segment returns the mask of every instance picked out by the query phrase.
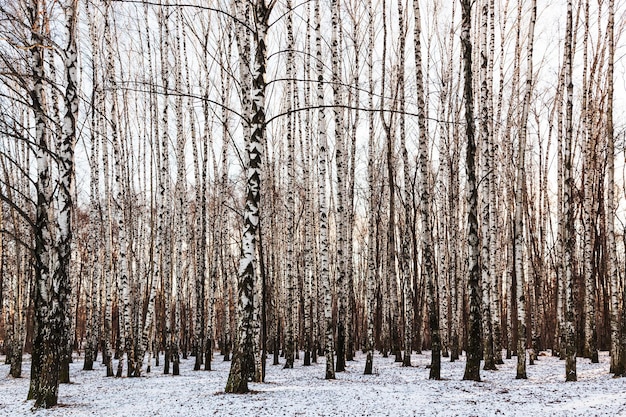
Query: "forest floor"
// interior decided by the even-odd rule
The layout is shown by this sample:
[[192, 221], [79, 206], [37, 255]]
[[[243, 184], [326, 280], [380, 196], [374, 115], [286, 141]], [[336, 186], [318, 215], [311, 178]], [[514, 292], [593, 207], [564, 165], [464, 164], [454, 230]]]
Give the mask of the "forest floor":
[[134, 416], [343, 416], [569, 416], [626, 416], [626, 378], [613, 378], [608, 372], [610, 359], [605, 351], [600, 354], [600, 364], [591, 364], [588, 359], [578, 358], [578, 382], [568, 383], [564, 382], [564, 362], [552, 356], [541, 356], [534, 366], [528, 366], [528, 380], [515, 380], [516, 358], [508, 360], [495, 371], [481, 371], [482, 382], [462, 381], [465, 359], [452, 363], [442, 357], [442, 381], [428, 380], [430, 352], [412, 356], [412, 367], [403, 367], [389, 358], [376, 355], [374, 359], [374, 375], [363, 375], [365, 356], [359, 353], [354, 361], [348, 362], [346, 372], [337, 373], [337, 380], [324, 380], [325, 366], [323, 357], [317, 364], [304, 368], [298, 360], [294, 369], [287, 370], [268, 361], [266, 383], [251, 383], [253, 393], [244, 395], [223, 394], [230, 366], [220, 355], [215, 355], [212, 371], [193, 371], [194, 359], [181, 360], [181, 376], [163, 375], [162, 360], [160, 367], [152, 366], [152, 372], [140, 378], [106, 378], [102, 367], [95, 371], [82, 371], [82, 358], [76, 357], [71, 367], [71, 384], [60, 385], [58, 407], [48, 410], [31, 411], [32, 401], [26, 401], [29, 385], [30, 357], [25, 357], [22, 379], [8, 377], [9, 367], [0, 355], [0, 416]]

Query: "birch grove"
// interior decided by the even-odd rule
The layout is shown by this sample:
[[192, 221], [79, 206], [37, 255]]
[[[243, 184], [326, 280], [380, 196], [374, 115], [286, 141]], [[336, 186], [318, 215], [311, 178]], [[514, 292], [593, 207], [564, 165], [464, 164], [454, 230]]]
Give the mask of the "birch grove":
[[618, 61], [624, 50], [624, 2], [564, 1], [556, 5], [517, 1], [429, 2], [421, 0], [304, 2], [282, 1], [0, 0], [0, 349], [14, 378], [22, 376], [22, 354], [32, 354], [29, 397], [37, 408], [59, 404], [72, 360], [84, 361], [82, 370], [116, 378], [137, 377], [156, 370], [177, 378], [182, 362], [192, 357], [195, 371], [210, 370], [215, 355], [230, 363], [230, 376], [224, 384], [226, 393], [248, 393], [250, 382], [264, 382], [266, 365], [283, 363], [284, 371], [324, 361], [323, 379], [341, 379], [361, 350], [366, 358], [361, 371], [376, 378], [375, 352], [394, 355], [398, 366], [415, 367], [414, 352], [430, 354], [429, 378], [441, 380], [442, 360], [466, 359], [464, 380], [481, 381], [481, 369], [497, 372], [505, 357], [517, 363], [514, 379], [532, 378], [532, 364], [546, 354], [562, 356], [566, 381], [577, 381], [576, 363], [598, 362], [599, 352], [610, 351], [610, 374], [626, 375], [624, 165], [624, 72]]

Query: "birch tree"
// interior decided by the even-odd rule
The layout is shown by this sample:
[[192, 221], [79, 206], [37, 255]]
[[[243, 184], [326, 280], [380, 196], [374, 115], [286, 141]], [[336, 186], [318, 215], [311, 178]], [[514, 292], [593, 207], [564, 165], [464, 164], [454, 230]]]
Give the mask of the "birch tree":
[[607, 175], [606, 210], [608, 257], [608, 267], [611, 291], [610, 300], [610, 321], [611, 339], [610, 354], [611, 358], [610, 367], [610, 372], [619, 375], [624, 373], [623, 363], [619, 360], [623, 352], [620, 352], [619, 305], [619, 282], [614, 224], [615, 220], [615, 144], [613, 120], [614, 85], [615, 34], [614, 30], [615, 20], [614, 0], [609, 0], [609, 18], [607, 31], [608, 45], [607, 102], [607, 119], [606, 124], [607, 146]]
[[412, 210], [413, 192], [414, 188], [410, 171], [408, 152], [406, 144], [406, 118], [405, 114], [406, 106], [405, 78], [406, 40], [405, 14], [403, 1], [399, 0], [397, 5], [398, 9], [398, 24], [400, 33], [399, 46], [398, 82], [399, 108], [400, 151], [402, 158], [404, 186], [403, 192], [404, 220], [401, 234], [400, 267], [402, 274], [401, 284], [403, 299], [404, 321], [404, 347], [403, 366], [411, 366], [413, 323], [412, 317], [413, 285], [411, 265], [411, 252], [413, 216]]
[[462, 20], [461, 37], [464, 81], [463, 96], [465, 103], [466, 159], [468, 222], [469, 232], [468, 236], [469, 256], [468, 274], [469, 310], [467, 360], [463, 380], [469, 380], [480, 381], [480, 348], [481, 344], [480, 325], [480, 292], [479, 281], [480, 277], [479, 262], [479, 249], [477, 211], [477, 196], [475, 158], [476, 150], [473, 108], [472, 71], [472, 45], [470, 37], [471, 29], [471, 2], [467, 0], [461, 0]]
[[[162, 236], [159, 232], [163, 226], [161, 223], [162, 219], [158, 214], [157, 217], [156, 231], [151, 235], [154, 236], [155, 248], [152, 254], [153, 257], [151, 261], [149, 290], [146, 310], [141, 331], [141, 336], [137, 335], [137, 346], [135, 350], [135, 368], [132, 372], [132, 375], [137, 377], [141, 375], [145, 351], [149, 352], [146, 371], [150, 373], [151, 367], [151, 356], [152, 352], [149, 335], [153, 328], [154, 324], [155, 304], [157, 285], [157, 279], [160, 273], [159, 262], [157, 255], [162, 251], [159, 245]], [[146, 27], [146, 40], [148, 68], [148, 79], [152, 80], [153, 78], [151, 39], [148, 29], [149, 14], [148, 5], [144, 3], [144, 23]], [[155, 132], [155, 137], [158, 137], [158, 124], [156, 114], [156, 109], [150, 109], [148, 119], [151, 123], [147, 129], [150, 133]], [[149, 106], [154, 102], [153, 88], [150, 92], [147, 98], [147, 102]], [[153, 177], [153, 165], [154, 157], [150, 158], [150, 176], [151, 182]], [[154, 224], [154, 217], [151, 213], [151, 224]], [[146, 135], [152, 137], [152, 134]]]
[[155, 256], [155, 261], [160, 262], [160, 266], [154, 270], [160, 272], [157, 278], [161, 280], [164, 300], [164, 348], [165, 352], [163, 372], [169, 375], [172, 350], [172, 333], [171, 324], [172, 302], [172, 237], [171, 228], [172, 216], [170, 200], [171, 196], [171, 184], [170, 169], [169, 146], [170, 142], [169, 131], [170, 96], [169, 91], [171, 66], [170, 61], [170, 17], [169, 1], [168, 0], [159, 8], [160, 33], [160, 53], [161, 81], [163, 85], [163, 106], [161, 110], [160, 152], [159, 179], [159, 196], [160, 200], [158, 214], [162, 222], [160, 231], [163, 237], [159, 251], [159, 256]]
[[293, 368], [295, 343], [294, 338], [294, 316], [296, 268], [295, 261], [294, 246], [296, 221], [295, 216], [296, 209], [294, 191], [295, 174], [294, 159], [294, 143], [292, 121], [293, 117], [292, 113], [294, 92], [293, 73], [294, 59], [293, 18], [291, 1], [287, 1], [287, 71], [288, 85], [286, 94], [288, 114], [286, 126], [287, 156], [287, 226], [286, 259], [286, 277], [287, 295], [285, 317], [286, 326], [285, 339], [285, 368]]
[[[90, 115], [90, 126], [91, 142], [89, 163], [91, 172], [90, 179], [90, 227], [88, 245], [88, 251], [91, 255], [93, 264], [97, 265], [101, 263], [101, 248], [98, 243], [101, 225], [100, 220], [101, 209], [99, 192], [100, 186], [99, 163], [99, 151], [101, 139], [99, 133], [99, 116], [94, 108]], [[85, 357], [83, 370], [93, 370], [93, 362], [97, 360], [98, 322], [98, 285], [101, 280], [101, 269], [96, 267], [91, 272], [91, 288], [87, 292], [86, 303], [86, 338]], [[99, 53], [96, 42], [97, 37], [95, 27], [92, 22], [91, 5], [87, 3], [86, 8], [89, 24], [90, 41], [92, 50], [92, 103], [96, 103], [100, 100], [101, 94], [98, 90], [99, 78], [98, 63]]]
[[[111, 96], [111, 110], [110, 127], [112, 136], [111, 141], [113, 148], [113, 160], [114, 164], [113, 171], [114, 183], [116, 191], [113, 201], [114, 207], [113, 216], [117, 232], [118, 246], [118, 255], [116, 268], [118, 272], [121, 306], [121, 328], [120, 333], [122, 354], [119, 359], [116, 376], [121, 378], [123, 367], [123, 354], [126, 353], [127, 357], [129, 375], [134, 369], [134, 355], [133, 348], [134, 342], [131, 330], [131, 299], [128, 263], [128, 250], [127, 227], [124, 211], [125, 207], [126, 191], [125, 179], [126, 175], [122, 152], [122, 141], [118, 115], [119, 104], [117, 94], [117, 83], [115, 79], [114, 53], [111, 29], [106, 32], [107, 64], [107, 82], [112, 91]], [[110, 8], [110, 2], [105, 7]]]
[[53, 302], [58, 300], [59, 293], [50, 288], [50, 270], [49, 266], [52, 244], [50, 230], [49, 207], [51, 202], [50, 187], [49, 141], [46, 123], [47, 108], [44, 83], [45, 75], [44, 61], [45, 45], [45, 34], [41, 19], [46, 6], [37, 0], [27, 3], [28, 22], [31, 29], [31, 40], [30, 53], [33, 82], [30, 93], [32, 107], [35, 119], [35, 150], [37, 163], [36, 200], [36, 216], [34, 228], [35, 250], [34, 254], [35, 272], [35, 292], [34, 297], [35, 319], [30, 388], [27, 399], [34, 399], [36, 407], [50, 407], [56, 405], [58, 398], [59, 374], [59, 346], [62, 340], [60, 332], [63, 320], [58, 307], [54, 309]]
[[575, 238], [574, 231], [573, 195], [574, 181], [572, 173], [573, 103], [573, 89], [572, 70], [574, 53], [572, 44], [573, 40], [573, 0], [568, 0], [565, 35], [565, 88], [566, 92], [564, 145], [563, 152], [563, 172], [564, 178], [563, 201], [563, 218], [564, 270], [565, 274], [564, 278], [565, 296], [565, 333], [566, 367], [565, 371], [566, 381], [577, 381], [576, 362], [576, 350], [574, 320], [574, 304], [573, 289], [574, 281], [572, 264]]
[[[487, 73], [488, 100], [487, 105], [488, 126], [490, 130], [488, 147], [489, 149], [487, 166], [490, 171], [491, 180], [489, 190], [489, 270], [491, 281], [490, 304], [490, 312], [492, 317], [494, 361], [496, 365], [503, 364], [502, 355], [501, 304], [501, 281], [498, 265], [498, 241], [497, 241], [499, 221], [498, 216], [497, 197], [498, 186], [495, 175], [497, 168], [493, 92], [493, 85], [495, 46], [495, 0], [489, 0], [489, 31]], [[500, 111], [500, 102], [497, 109]]]
[[69, 364], [71, 360], [70, 329], [70, 320], [69, 310], [71, 291], [70, 266], [72, 243], [72, 221], [74, 205], [74, 153], [77, 137], [78, 106], [79, 102], [77, 32], [78, 0], [68, 0], [62, 5], [65, 19], [65, 29], [66, 45], [62, 53], [65, 73], [64, 78], [64, 85], [65, 89], [63, 97], [65, 111], [62, 123], [62, 135], [56, 148], [58, 167], [58, 200], [57, 229], [55, 247], [57, 252], [53, 283], [59, 286], [60, 308], [64, 308], [63, 317], [64, 344], [61, 348], [61, 369], [60, 382], [69, 382]]
[[435, 276], [434, 253], [432, 239], [432, 231], [429, 174], [428, 139], [426, 131], [426, 116], [427, 112], [424, 87], [421, 52], [421, 18], [418, 0], [414, 0], [414, 6], [415, 26], [414, 31], [415, 53], [416, 83], [418, 98], [418, 118], [419, 140], [418, 153], [420, 194], [421, 238], [424, 281], [427, 287], [427, 292], [429, 315], [429, 325], [431, 333], [432, 354], [429, 378], [439, 380], [440, 376], [441, 360], [441, 346], [439, 330], [439, 312], [437, 287]]
[[514, 228], [515, 250], [515, 271], [518, 314], [518, 339], [517, 354], [518, 358], [516, 379], [526, 379], [526, 305], [527, 307], [524, 262], [524, 196], [526, 184], [525, 177], [525, 165], [526, 143], [528, 117], [533, 83], [533, 60], [534, 29], [536, 17], [536, 1], [531, 2], [531, 13], [527, 51], [527, 70], [526, 89], [522, 109], [518, 147], [518, 160], [515, 196], [515, 224]]
[[585, 334], [584, 351], [584, 356], [590, 358], [592, 363], [598, 363], [597, 337], [596, 330], [596, 275], [593, 269], [593, 245], [595, 228], [592, 222], [592, 214], [594, 202], [594, 190], [593, 183], [596, 177], [595, 158], [596, 143], [592, 130], [591, 123], [592, 113], [590, 100], [591, 80], [588, 80], [588, 44], [590, 20], [589, 13], [589, 1], [585, 1], [585, 26], [583, 38], [583, 77], [582, 118], [584, 126], [583, 137], [583, 157], [585, 169], [583, 175], [583, 200], [582, 204], [583, 220], [583, 272], [585, 283], [584, 318], [584, 330]]
[[[265, 130], [265, 108], [266, 37], [269, 23], [269, 19], [274, 3], [267, 3], [263, 0], [257, 0], [253, 5], [253, 15], [256, 28], [254, 34], [254, 43], [255, 49], [252, 61], [252, 83], [249, 87], [252, 101], [250, 117], [250, 136], [246, 138], [247, 168], [246, 203], [244, 213], [244, 228], [242, 242], [241, 258], [238, 273], [238, 311], [240, 315], [238, 322], [238, 337], [225, 392], [236, 393], [243, 393], [248, 391], [248, 379], [254, 375], [253, 309], [254, 310], [253, 300], [255, 273], [256, 234], [259, 223], [259, 213], [261, 169], [261, 161]], [[240, 54], [247, 52], [240, 50]]]
[[[376, 207], [375, 198], [375, 181], [374, 174], [375, 166], [374, 162], [375, 148], [374, 116], [372, 112], [368, 112], [368, 162], [367, 169], [369, 193], [368, 238], [367, 270], [365, 298], [366, 312], [366, 347], [367, 353], [364, 374], [369, 375], [373, 374], [374, 338], [374, 316], [375, 304], [374, 293], [376, 285], [376, 259], [375, 255], [376, 223], [375, 211]], [[368, 73], [368, 107], [373, 108], [374, 85], [373, 76], [374, 24], [374, 16], [372, 6], [372, 2], [368, 2], [368, 55], [367, 59]]]
[[331, 0], [331, 26], [331, 66], [332, 76], [331, 80], [334, 105], [333, 109], [334, 115], [335, 149], [336, 174], [337, 218], [335, 222], [337, 226], [337, 271], [335, 284], [337, 292], [337, 316], [336, 371], [341, 372], [345, 370], [346, 352], [346, 322], [347, 318], [346, 281], [346, 258], [352, 254], [346, 249], [352, 245], [347, 242], [346, 183], [347, 179], [344, 120], [342, 107], [343, 103], [343, 95], [341, 83], [341, 75], [342, 69], [340, 51], [341, 13], [341, 7], [338, 0]]
[[[315, 313], [317, 302], [316, 295], [314, 291], [315, 283], [314, 242], [313, 244], [314, 226], [312, 176], [311, 177], [312, 163], [312, 149], [313, 129], [309, 127], [301, 138], [302, 158], [303, 164], [302, 173], [304, 184], [303, 196], [304, 204], [304, 278], [305, 294], [303, 319], [304, 323], [304, 351], [303, 366], [310, 366], [312, 361], [317, 363], [317, 354], [315, 346], [316, 337], [314, 332], [316, 317]], [[307, 25], [305, 44], [306, 57], [305, 61], [304, 76], [306, 80], [311, 80], [312, 69], [312, 54], [311, 43], [312, 21], [311, 4], [307, 3], [306, 21]], [[310, 108], [313, 97], [311, 86], [312, 82], [306, 82], [305, 87], [304, 100], [304, 108]], [[305, 116], [305, 126], [313, 126], [313, 111], [306, 111]]]
[[[400, 349], [400, 323], [399, 319], [400, 307], [398, 300], [398, 282], [396, 264], [396, 211], [395, 194], [396, 190], [395, 167], [395, 124], [396, 111], [391, 111], [389, 117], [385, 118], [386, 102], [385, 98], [389, 96], [386, 85], [386, 54], [388, 43], [388, 27], [386, 14], [387, 6], [384, 0], [382, 5], [383, 33], [383, 48], [382, 57], [380, 113], [386, 140], [386, 148], [387, 188], [389, 200], [388, 220], [387, 231], [386, 285], [388, 289], [389, 327], [389, 333], [391, 345], [391, 352], [395, 355], [395, 362], [402, 362], [402, 353]], [[394, 101], [399, 90], [395, 87], [392, 91], [392, 110], [396, 110], [397, 101]]]
[[490, 116], [491, 87], [489, 73], [489, 59], [490, 53], [488, 49], [489, 5], [485, 0], [481, 6], [480, 23], [480, 70], [479, 74], [480, 90], [480, 148], [479, 169], [481, 178], [479, 187], [481, 218], [480, 227], [481, 231], [481, 269], [482, 303], [483, 355], [485, 370], [496, 370], [494, 354], [494, 344], [491, 296], [492, 297], [491, 243], [490, 224], [491, 214], [492, 170], [490, 156], [491, 152], [492, 134]]
[[[46, 50], [51, 47], [46, 3], [34, 0], [26, 3], [26, 16], [30, 30], [29, 52], [32, 81], [29, 93], [35, 120], [35, 134], [34, 143], [37, 162], [36, 199], [36, 216], [34, 225], [35, 291], [34, 297], [35, 323], [30, 387], [27, 399], [34, 399], [36, 408], [47, 408], [57, 404], [59, 383], [63, 376], [61, 372], [63, 363], [68, 364], [67, 350], [69, 333], [68, 305], [70, 296], [69, 265], [71, 254], [73, 194], [74, 148], [76, 141], [76, 124], [78, 107], [77, 3], [72, 0], [61, 4], [65, 23], [65, 32], [62, 37], [62, 49], [58, 51], [62, 56], [65, 75], [62, 85], [63, 93], [64, 113], [56, 151], [56, 160], [58, 164], [58, 178], [55, 184], [56, 195], [52, 195], [50, 162], [51, 141], [48, 133], [51, 125], [57, 118], [51, 118], [46, 101], [46, 83], [55, 77], [48, 78], [46, 72]], [[55, 214], [56, 221], [51, 225], [50, 214], [53, 209], [55, 196], [58, 203], [58, 210]], [[56, 226], [53, 243], [52, 226]], [[53, 271], [49, 271], [52, 260]]]
[[324, 351], [326, 362], [325, 379], [335, 379], [334, 354], [334, 336], [332, 316], [332, 299], [329, 264], [328, 220], [327, 189], [326, 177], [327, 167], [327, 126], [324, 108], [324, 77], [322, 55], [322, 44], [320, 10], [320, 0], [315, 0], [314, 7], [315, 44], [317, 82], [316, 93], [317, 93], [318, 117], [317, 123], [318, 137], [318, 177], [319, 235], [320, 279], [323, 293], [324, 327]]

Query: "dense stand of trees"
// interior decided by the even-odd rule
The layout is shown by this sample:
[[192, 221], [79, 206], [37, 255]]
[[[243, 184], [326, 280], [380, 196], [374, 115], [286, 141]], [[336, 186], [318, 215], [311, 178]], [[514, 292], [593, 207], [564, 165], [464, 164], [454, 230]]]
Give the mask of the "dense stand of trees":
[[14, 377], [21, 376], [22, 353], [32, 353], [30, 397], [38, 408], [56, 405], [59, 383], [68, 382], [73, 351], [82, 354], [85, 371], [102, 362], [107, 376], [139, 376], [157, 366], [177, 376], [181, 359], [194, 356], [196, 370], [211, 370], [212, 351], [219, 350], [232, 364], [226, 392], [247, 392], [249, 381], [263, 381], [268, 356], [285, 355], [285, 368], [314, 363], [324, 354], [326, 380], [335, 378], [360, 349], [367, 353], [364, 373], [372, 374], [375, 349], [410, 367], [412, 352], [431, 349], [430, 379], [440, 379], [441, 357], [454, 361], [467, 352], [465, 379], [480, 380], [480, 365], [495, 370], [505, 357], [517, 356], [517, 378], [525, 378], [539, 351], [549, 350], [565, 359], [566, 380], [576, 381], [576, 357], [598, 362], [598, 350], [611, 350], [611, 374], [626, 374], [625, 242], [623, 166], [623, 110], [615, 105], [616, 58], [622, 46], [624, 4], [612, 1], [569, 0], [542, 10], [535, 1], [392, 2], [239, 0], [210, 2], [165, 0], [0, 0], [0, 229], [1, 347]]

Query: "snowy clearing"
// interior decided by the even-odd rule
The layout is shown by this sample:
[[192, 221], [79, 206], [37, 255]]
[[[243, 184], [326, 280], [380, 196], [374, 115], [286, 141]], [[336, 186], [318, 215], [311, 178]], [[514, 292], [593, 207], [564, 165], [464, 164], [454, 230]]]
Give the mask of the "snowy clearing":
[[375, 375], [362, 375], [366, 356], [359, 353], [356, 360], [347, 363], [347, 372], [338, 373], [335, 381], [324, 381], [324, 357], [319, 358], [320, 362], [304, 368], [298, 360], [294, 369], [285, 370], [268, 362], [266, 384], [250, 384], [254, 393], [243, 395], [223, 394], [230, 364], [216, 354], [212, 371], [193, 371], [194, 358], [181, 361], [181, 376], [162, 375], [162, 367], [153, 367], [152, 373], [140, 378], [105, 378], [103, 366], [99, 371], [82, 371], [82, 358], [76, 358], [71, 367], [72, 384], [60, 386], [59, 406], [50, 410], [31, 411], [32, 401], [25, 401], [29, 385], [30, 357], [25, 357], [23, 379], [8, 378], [9, 366], [4, 364], [4, 357], [0, 357], [0, 416], [232, 416], [488, 416], [626, 416], [626, 378], [613, 378], [608, 372], [609, 358], [606, 352], [601, 352], [599, 364], [590, 364], [588, 359], [578, 359], [578, 383], [564, 383], [564, 362], [550, 356], [541, 356], [534, 366], [528, 366], [528, 380], [515, 380], [515, 358], [508, 360], [495, 371], [481, 371], [482, 383], [462, 381], [465, 357], [452, 364], [442, 357], [442, 381], [428, 381], [430, 351], [420, 355], [413, 354], [412, 368], [403, 368], [390, 357], [374, 356]]

